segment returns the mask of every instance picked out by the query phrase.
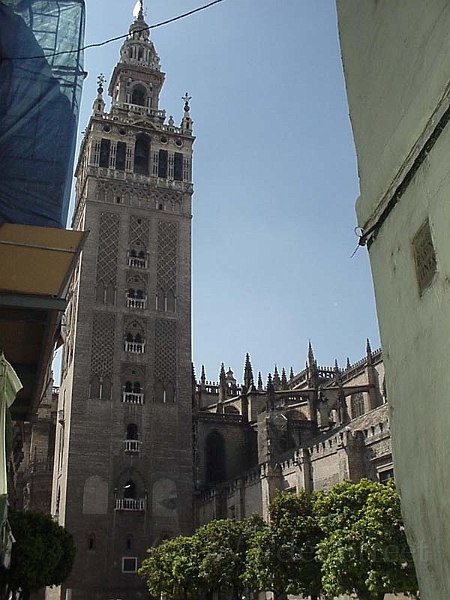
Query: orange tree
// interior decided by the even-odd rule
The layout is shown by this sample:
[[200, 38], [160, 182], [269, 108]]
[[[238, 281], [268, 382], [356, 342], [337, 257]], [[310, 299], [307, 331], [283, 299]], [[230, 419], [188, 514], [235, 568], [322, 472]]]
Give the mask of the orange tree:
[[314, 503], [314, 511], [324, 535], [318, 546], [317, 554], [322, 563], [322, 583], [325, 594], [332, 596], [355, 593], [360, 600], [382, 600], [386, 593], [416, 593], [418, 588], [412, 557], [407, 542], [402, 521], [399, 498], [393, 483], [385, 485], [364, 479], [357, 483], [345, 482], [334, 486], [328, 493], [318, 493]]

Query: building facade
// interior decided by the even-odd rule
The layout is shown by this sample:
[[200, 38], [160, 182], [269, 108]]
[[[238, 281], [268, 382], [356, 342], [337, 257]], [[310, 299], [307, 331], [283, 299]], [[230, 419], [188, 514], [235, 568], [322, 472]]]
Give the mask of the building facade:
[[445, 362], [450, 350], [449, 322], [450, 317], [449, 288], [450, 277], [448, 156], [450, 152], [450, 5], [443, 0], [424, 3], [419, 0], [399, 0], [393, 3], [373, 0], [338, 0], [337, 4], [341, 45], [348, 100], [360, 174], [360, 197], [357, 202], [358, 225], [363, 229], [361, 243], [368, 245], [388, 387], [394, 461], [406, 531], [415, 562], [422, 599], [427, 600], [444, 600], [450, 595], [450, 576], [448, 552], [450, 545], [450, 478], [447, 474], [450, 372]]
[[218, 383], [207, 381], [204, 371], [196, 385], [194, 408], [196, 499], [196, 527], [216, 518], [245, 518], [256, 512], [268, 519], [268, 507], [278, 491], [308, 491], [327, 490], [333, 485], [344, 480], [358, 481], [364, 477], [377, 481], [385, 481], [393, 476], [393, 469], [383, 361], [380, 349], [373, 352], [368, 342], [365, 357], [353, 365], [349, 364], [344, 368], [318, 366], [310, 345], [306, 368], [295, 376], [292, 369], [288, 378], [284, 368], [280, 375], [277, 368], [269, 377], [267, 385], [263, 387], [260, 374], [255, 386], [250, 358], [247, 354], [244, 370], [244, 382], [239, 386], [230, 368], [227, 373], [222, 366]]
[[73, 534], [78, 552], [73, 572], [63, 588], [47, 589], [47, 596], [77, 600], [137, 599], [147, 597], [145, 583], [136, 573], [148, 547], [166, 538], [192, 531], [192, 476], [191, 273], [191, 165], [193, 140], [188, 95], [184, 99], [184, 114], [178, 127], [159, 106], [159, 97], [165, 76], [145, 22], [142, 3], [123, 45], [109, 84], [112, 108], [106, 113], [103, 95], [103, 77], [99, 77], [98, 93], [81, 147], [77, 169], [76, 204], [72, 227], [90, 232], [72, 282], [58, 408], [52, 500], [52, 515]]

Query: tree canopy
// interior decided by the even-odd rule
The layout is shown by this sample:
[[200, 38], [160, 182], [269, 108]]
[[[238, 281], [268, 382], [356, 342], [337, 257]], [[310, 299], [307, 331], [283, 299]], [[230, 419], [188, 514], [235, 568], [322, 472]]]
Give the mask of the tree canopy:
[[8, 517], [15, 540], [12, 548], [11, 563], [10, 569], [0, 573], [0, 585], [7, 585], [10, 591], [16, 592], [20, 590], [20, 598], [27, 598], [31, 592], [35, 592], [46, 586], [60, 585], [70, 574], [75, 556], [75, 548], [72, 536], [65, 529], [54, 522], [49, 514], [10, 510]]
[[357, 483], [344, 482], [336, 485], [327, 493], [318, 493], [314, 506], [319, 524], [325, 535], [318, 545], [318, 556], [322, 563], [322, 583], [325, 593], [333, 596], [354, 593], [362, 600], [383, 600], [385, 593], [415, 593], [418, 588], [412, 557], [407, 542], [402, 522], [399, 498], [393, 483], [384, 485], [364, 479]]
[[313, 513], [312, 503], [314, 499], [303, 491], [297, 494], [287, 494], [279, 493], [269, 507], [270, 525], [257, 533], [253, 538], [247, 558], [246, 580], [251, 588], [256, 591], [271, 590], [277, 596], [287, 593], [300, 594], [316, 598], [320, 592], [320, 565], [316, 556], [316, 546], [322, 535]]
[[181, 598], [185, 600], [216, 591], [238, 599], [248, 590], [255, 592], [271, 590], [277, 598], [288, 594], [297, 594], [316, 600], [321, 593], [331, 597], [355, 593], [360, 600], [382, 600], [386, 593], [416, 593], [418, 587], [413, 563], [402, 523], [399, 499], [393, 483], [385, 485], [366, 480], [356, 483], [345, 482], [336, 485], [329, 491], [309, 495], [302, 491], [297, 494], [279, 493], [269, 507], [270, 523], [266, 525], [258, 515], [242, 520], [214, 520], [198, 529], [192, 537], [176, 538], [148, 551], [148, 555], [139, 572], [146, 577], [150, 593], [156, 597], [162, 592], [170, 599]]

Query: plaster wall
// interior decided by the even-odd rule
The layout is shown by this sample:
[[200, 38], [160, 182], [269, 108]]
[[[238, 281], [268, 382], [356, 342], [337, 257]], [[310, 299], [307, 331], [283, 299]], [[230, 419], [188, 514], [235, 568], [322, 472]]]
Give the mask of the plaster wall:
[[351, 120], [358, 158], [361, 193], [357, 206], [359, 226], [364, 227], [418, 139], [426, 128], [449, 83], [450, 63], [450, 4], [445, 0], [429, 2], [417, 0], [337, 0], [340, 40]]
[[[400, 201], [383, 226], [370, 251], [384, 356], [391, 417], [392, 441], [397, 483], [401, 495], [407, 533], [414, 555], [423, 600], [447, 600], [450, 592], [450, 509], [448, 498], [450, 491], [450, 478], [448, 474], [448, 432], [450, 428], [450, 412], [448, 406], [450, 376], [447, 361], [450, 351], [449, 325], [450, 321], [450, 252], [448, 226], [450, 219], [448, 158], [450, 151], [450, 131], [447, 127], [418, 171]], [[413, 257], [411, 242], [419, 228], [428, 217], [437, 261], [437, 272], [431, 284], [420, 297]]]

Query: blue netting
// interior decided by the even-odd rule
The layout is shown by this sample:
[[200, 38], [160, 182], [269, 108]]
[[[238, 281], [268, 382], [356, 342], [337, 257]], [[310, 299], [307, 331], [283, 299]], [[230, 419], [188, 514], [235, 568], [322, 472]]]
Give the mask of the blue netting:
[[81, 48], [84, 36], [84, 0], [0, 0], [0, 222], [12, 222], [65, 228], [69, 204], [81, 88], [84, 77]]

